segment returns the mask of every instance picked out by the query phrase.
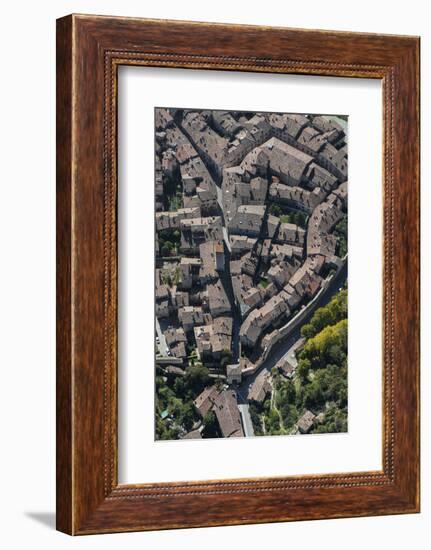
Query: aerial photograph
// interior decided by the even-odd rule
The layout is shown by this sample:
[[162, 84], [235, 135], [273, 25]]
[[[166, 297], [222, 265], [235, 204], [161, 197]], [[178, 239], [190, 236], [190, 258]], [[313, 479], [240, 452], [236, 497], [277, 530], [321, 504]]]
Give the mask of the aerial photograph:
[[158, 107], [155, 111], [155, 409], [155, 440], [179, 440], [338, 433], [348, 431], [347, 337], [348, 331], [348, 297], [347, 274], [348, 232], [347, 206], [348, 174], [348, 116], [341, 114], [310, 114], [237, 111]]

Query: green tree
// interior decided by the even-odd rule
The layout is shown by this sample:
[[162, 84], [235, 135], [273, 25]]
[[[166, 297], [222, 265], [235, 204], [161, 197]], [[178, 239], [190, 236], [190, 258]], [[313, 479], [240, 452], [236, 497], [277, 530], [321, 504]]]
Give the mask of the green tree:
[[221, 353], [221, 358], [220, 363], [222, 367], [224, 367], [230, 363], [232, 362], [232, 358], [233, 356], [231, 350], [227, 349], [223, 349]]
[[280, 217], [282, 213], [282, 210], [278, 204], [272, 203], [269, 208], [269, 213], [275, 216]]
[[196, 396], [201, 393], [205, 386], [209, 384], [211, 380], [209, 375], [209, 371], [206, 367], [195, 365], [197, 366], [190, 366], [186, 369], [184, 379], [185, 383], [192, 393]]
[[346, 432], [348, 427], [347, 418], [347, 409], [340, 409], [335, 406], [331, 406], [325, 413], [322, 421], [314, 426], [313, 425], [312, 432], [315, 433], [329, 433]]
[[280, 433], [280, 419], [279, 415], [275, 409], [271, 409], [266, 417], [266, 421], [267, 427], [268, 430], [271, 435], [276, 435]]
[[340, 257], [344, 257], [348, 250], [348, 230], [347, 217], [343, 217], [341, 221], [337, 224], [334, 230], [334, 234], [338, 237], [337, 249], [336, 252]]
[[298, 420], [299, 419], [299, 415], [297, 407], [293, 404], [286, 403], [279, 409], [282, 416], [285, 429], [291, 429]]
[[253, 426], [253, 430], [255, 435], [263, 435], [263, 431], [262, 427], [261, 416], [260, 417], [262, 410], [261, 408], [257, 403], [253, 402], [249, 404], [249, 411]]
[[307, 381], [309, 374], [311, 366], [311, 364], [310, 360], [305, 357], [301, 357], [299, 361], [298, 360], [298, 365], [296, 369], [296, 375], [298, 378], [301, 384], [304, 385]]
[[295, 211], [290, 215], [291, 219], [291, 223], [293, 223], [299, 226], [304, 228], [306, 224], [306, 216], [303, 212], [299, 211]]
[[316, 310], [309, 323], [304, 325], [301, 330], [301, 335], [307, 339], [311, 338], [321, 331], [326, 326], [335, 324], [339, 321], [347, 318], [347, 290], [341, 290], [335, 295], [327, 305]]
[[286, 381], [280, 381], [278, 385], [277, 390], [276, 406], [279, 408], [286, 403], [294, 403], [296, 396], [296, 390], [293, 381], [288, 380]]
[[314, 379], [311, 383], [307, 384], [304, 389], [303, 403], [303, 407], [306, 409], [319, 410], [325, 403], [325, 401], [322, 386]]
[[220, 434], [217, 419], [215, 413], [212, 411], [208, 411], [205, 415], [203, 419], [203, 425], [204, 427], [202, 433], [203, 438], [216, 438], [220, 437]]
[[170, 256], [174, 247], [174, 245], [169, 241], [165, 241], [161, 247], [161, 252], [162, 256], [167, 257], [165, 256]]
[[188, 431], [193, 427], [193, 425], [198, 419], [193, 406], [190, 402], [182, 404], [179, 410], [178, 418], [181, 425]]
[[186, 395], [187, 387], [182, 376], [177, 376], [175, 377], [174, 386], [174, 391], [176, 396], [179, 397], [183, 397], [183, 399]]

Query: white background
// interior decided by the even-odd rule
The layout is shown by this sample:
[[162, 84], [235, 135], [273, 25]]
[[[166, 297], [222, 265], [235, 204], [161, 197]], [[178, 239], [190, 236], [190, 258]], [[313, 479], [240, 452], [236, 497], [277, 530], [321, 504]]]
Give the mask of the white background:
[[141, 2], [129, 0], [24, 2], [18, 0], [3, 5], [0, 38], [2, 42], [2, 80], [0, 110], [2, 175], [1, 179], [0, 224], [2, 268], [0, 272], [1, 350], [2, 379], [0, 405], [1, 431], [1, 544], [6, 548], [41, 548], [45, 549], [80, 548], [184, 548], [188, 550], [244, 547], [257, 550], [267, 546], [312, 549], [361, 549], [371, 547], [426, 549], [431, 517], [430, 383], [431, 343], [429, 336], [431, 325], [430, 289], [431, 209], [431, 171], [427, 156], [423, 154], [422, 229], [423, 330], [422, 363], [423, 408], [422, 413], [423, 436], [422, 515], [353, 519], [164, 532], [96, 536], [74, 539], [53, 531], [54, 516], [55, 336], [54, 277], [55, 223], [55, 18], [71, 12], [96, 13], [346, 30], [422, 35], [422, 90], [423, 152], [431, 149], [430, 99], [431, 34], [426, 2], [415, 0], [404, 2], [364, 0], [358, 3], [310, 0], [306, 3], [232, 1], [221, 0], [217, 2], [187, 1]]
[[[119, 75], [119, 321], [119, 416], [120, 482], [137, 483], [142, 482], [196, 480], [378, 470], [382, 469], [381, 398], [382, 240], [382, 89], [380, 80], [350, 79], [183, 70], [137, 67], [121, 67]], [[349, 188], [349, 432], [344, 434], [242, 438], [219, 440], [154, 441], [154, 366], [150, 353], [154, 344], [154, 319], [152, 309], [146, 306], [154, 301], [153, 270], [149, 268], [149, 258], [154, 257], [154, 241], [151, 237], [154, 199], [154, 105], [261, 111], [259, 110], [348, 114]], [[368, 300], [362, 299], [365, 288]], [[368, 221], [364, 225], [364, 209]], [[367, 395], [367, 407], [362, 401]]]

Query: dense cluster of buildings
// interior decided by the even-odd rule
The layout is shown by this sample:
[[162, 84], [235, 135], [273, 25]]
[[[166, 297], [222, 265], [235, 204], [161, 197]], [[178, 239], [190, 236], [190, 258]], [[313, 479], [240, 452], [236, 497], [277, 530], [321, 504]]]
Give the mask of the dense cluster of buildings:
[[[274, 346], [288, 336], [304, 314], [330, 285], [331, 276], [342, 267], [345, 259], [339, 256], [338, 238], [333, 229], [347, 215], [347, 136], [343, 125], [333, 117], [292, 114], [235, 112], [156, 108], [155, 112], [156, 142], [155, 178], [156, 282], [155, 301], [158, 357], [175, 359], [176, 368], [186, 369], [190, 364], [202, 363], [226, 381], [224, 387], [208, 386], [194, 404], [201, 417], [211, 410], [215, 413], [224, 437], [245, 435], [238, 410], [236, 387], [266, 363]], [[262, 402], [272, 389], [269, 375], [256, 377], [255, 382], [247, 387], [245, 401]], [[285, 377], [293, 377], [294, 367], [286, 360], [277, 365]]]

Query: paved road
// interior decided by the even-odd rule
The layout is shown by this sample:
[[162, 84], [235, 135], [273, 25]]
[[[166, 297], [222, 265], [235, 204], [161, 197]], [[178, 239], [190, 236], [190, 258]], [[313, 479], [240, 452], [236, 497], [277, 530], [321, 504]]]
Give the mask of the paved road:
[[230, 241], [228, 235], [227, 229], [225, 224], [224, 213], [223, 205], [222, 190], [219, 186], [216, 185], [217, 199], [220, 209], [222, 213], [223, 227], [222, 232], [223, 230], [223, 235], [224, 241], [229, 251], [230, 254], [231, 252], [231, 246]]
[[232, 283], [232, 278], [230, 272], [231, 244], [225, 222], [222, 195], [222, 190], [219, 185], [216, 185], [217, 199], [220, 208], [223, 227], [222, 228], [223, 238], [227, 251], [225, 257], [225, 271], [221, 279], [227, 294], [228, 295], [232, 310], [233, 327], [232, 336], [232, 362], [235, 363], [239, 361], [239, 333], [241, 322], [240, 314], [236, 306], [234, 293]]
[[239, 404], [238, 407], [241, 416], [244, 429], [244, 433], [246, 437], [253, 437], [254, 435], [254, 431], [252, 422], [249, 410], [249, 405], [247, 404]]
[[161, 329], [159, 321], [156, 316], [156, 329], [159, 340], [158, 348], [161, 355], [164, 356], [168, 357], [167, 352], [167, 348], [168, 348], [165, 337]]
[[223, 196], [221, 187], [217, 185], [216, 184], [217, 200], [219, 205], [222, 212], [224, 213], [222, 197]]
[[222, 227], [224, 241], [229, 251], [230, 254], [231, 252], [231, 244], [229, 239], [227, 230], [225, 226]]
[[233, 322], [232, 333], [232, 342], [231, 346], [232, 356], [232, 362], [235, 363], [239, 362], [239, 333], [241, 321], [238, 308], [236, 307], [234, 293], [232, 283], [232, 278], [230, 272], [230, 251], [228, 249], [225, 256], [225, 271], [220, 274], [220, 279], [228, 297], [231, 307], [231, 313]]

